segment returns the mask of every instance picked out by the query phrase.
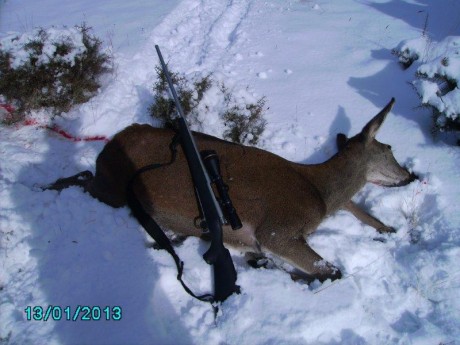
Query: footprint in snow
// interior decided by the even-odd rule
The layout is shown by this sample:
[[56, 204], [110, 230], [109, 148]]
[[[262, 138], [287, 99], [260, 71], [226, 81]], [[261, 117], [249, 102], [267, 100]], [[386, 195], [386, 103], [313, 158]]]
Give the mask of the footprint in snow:
[[266, 79], [268, 78], [268, 74], [265, 72], [261, 72], [257, 73], [257, 76], [261, 79]]
[[273, 72], [273, 70], [271, 69], [266, 70], [268, 71], [262, 72], [257, 73], [257, 76], [261, 79], [266, 79], [268, 78], [268, 74]]

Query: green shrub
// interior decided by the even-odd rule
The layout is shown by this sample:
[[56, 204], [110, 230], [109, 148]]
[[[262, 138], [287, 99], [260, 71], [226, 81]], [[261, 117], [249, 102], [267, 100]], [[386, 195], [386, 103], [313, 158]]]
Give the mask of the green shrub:
[[[210, 75], [201, 78], [190, 83], [185, 77], [170, 71], [170, 76], [175, 88], [182, 108], [185, 116], [189, 124], [199, 124], [198, 115], [195, 109], [201, 101], [206, 91], [211, 87], [212, 83]], [[169, 96], [169, 89], [164, 72], [161, 67], [156, 66], [155, 70], [157, 74], [157, 81], [154, 85], [153, 89], [155, 94], [153, 103], [149, 108], [150, 116], [160, 119], [165, 127], [173, 125], [173, 120], [176, 116], [176, 109], [173, 101]]]
[[263, 117], [264, 108], [266, 103], [265, 98], [261, 98], [255, 103], [251, 103], [243, 105], [235, 105], [224, 112], [222, 118], [223, 118], [226, 129], [223, 134], [223, 138], [230, 141], [243, 144], [256, 145], [265, 128], [266, 122]]
[[[175, 87], [188, 124], [206, 132], [205, 120], [215, 114], [210, 114], [217, 111], [217, 116], [224, 130], [218, 136], [236, 143], [253, 145], [257, 145], [260, 138], [265, 128], [266, 122], [263, 117], [265, 110], [265, 96], [255, 101], [249, 101], [243, 97], [237, 98], [223, 83], [219, 84], [212, 79], [210, 74], [203, 77], [193, 77], [189, 79], [177, 73], [170, 72], [171, 78]], [[149, 110], [151, 116], [160, 120], [165, 127], [174, 126], [174, 120], [176, 113], [174, 102], [169, 98], [169, 91], [165, 76], [161, 68], [156, 66], [157, 80], [153, 87], [154, 95], [154, 101]], [[213, 107], [207, 103], [212, 98]], [[215, 104], [221, 105], [217, 110]], [[208, 92], [209, 98], [205, 98]]]
[[109, 64], [111, 60], [109, 56], [101, 51], [102, 42], [90, 33], [90, 28], [84, 25], [69, 29], [61, 29], [51, 28], [46, 30], [42, 28], [35, 30], [29, 34], [8, 36], [0, 41], [0, 96], [5, 102], [15, 106], [16, 111], [10, 119], [3, 119], [6, 123], [21, 120], [28, 112], [45, 108], [49, 109], [53, 116], [69, 111], [72, 106], [88, 101], [96, 92], [100, 86], [98, 79], [103, 74], [110, 70]]

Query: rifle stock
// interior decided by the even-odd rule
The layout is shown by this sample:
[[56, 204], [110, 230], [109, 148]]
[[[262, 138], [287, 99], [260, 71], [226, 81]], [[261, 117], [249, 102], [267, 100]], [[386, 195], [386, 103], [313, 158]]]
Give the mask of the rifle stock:
[[214, 273], [214, 287], [215, 285], [214, 297], [215, 301], [223, 301], [233, 293], [235, 292], [239, 293], [239, 288], [236, 284], [237, 275], [229, 251], [223, 246], [222, 224], [224, 224], [224, 217], [221, 209], [217, 201], [211, 186], [211, 182], [199, 153], [191, 132], [186, 122], [184, 114], [165, 63], [158, 45], [155, 45], [159, 59], [175, 104], [178, 115], [178, 130], [181, 146], [186, 157], [192, 178], [203, 214], [207, 226], [211, 235], [211, 243], [210, 247], [203, 257], [207, 263], [213, 265]]
[[215, 301], [220, 302], [224, 301], [227, 298], [234, 293], [240, 294], [240, 290], [239, 286], [235, 284], [236, 282], [237, 274], [232, 261], [231, 256], [228, 250], [223, 245], [220, 252], [221, 254], [216, 257], [213, 265], [214, 281], [215, 290], [214, 291], [214, 297]]

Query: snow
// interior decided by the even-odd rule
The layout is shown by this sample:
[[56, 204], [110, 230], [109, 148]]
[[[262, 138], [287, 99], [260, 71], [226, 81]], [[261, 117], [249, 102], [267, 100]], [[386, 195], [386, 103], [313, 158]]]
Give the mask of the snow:
[[[431, 106], [438, 110], [442, 116], [437, 120], [442, 129], [444, 123], [439, 123], [440, 119], [450, 118], [455, 121], [460, 113], [460, 91], [458, 86], [460, 83], [460, 36], [448, 36], [440, 42], [431, 41], [428, 37], [424, 37], [408, 40], [401, 42], [396, 49], [399, 59], [402, 63], [415, 62], [419, 79], [412, 82], [421, 99], [422, 104]], [[449, 86], [450, 82], [454, 86]]]
[[[108, 44], [113, 46], [116, 74], [106, 78], [98, 96], [55, 121], [66, 130], [79, 136], [112, 135], [133, 122], [152, 123], [146, 111], [151, 102], [157, 57], [153, 46], [158, 43], [171, 69], [191, 75], [212, 73], [236, 90], [242, 90], [255, 99], [267, 96], [267, 127], [260, 146], [295, 162], [318, 163], [335, 153], [335, 135], [340, 131], [352, 136], [394, 96], [397, 102], [378, 135], [378, 140], [392, 145], [396, 159], [411, 168], [421, 178], [407, 186], [389, 189], [367, 184], [353, 199], [386, 224], [398, 230], [396, 234], [380, 235], [342, 210], [324, 221], [308, 241], [311, 246], [345, 273], [340, 281], [306, 284], [292, 281], [287, 273], [278, 269], [252, 269], [237, 250], [232, 252], [242, 292], [224, 301], [215, 320], [210, 306], [190, 298], [177, 281], [174, 262], [166, 253], [145, 248], [148, 238], [126, 209], [112, 209], [74, 187], [61, 192], [41, 191], [36, 187], [87, 169], [94, 171], [97, 154], [102, 150], [104, 142], [70, 142], [42, 128], [31, 126], [0, 127], [0, 342], [7, 344], [430, 344], [457, 344], [460, 337], [460, 271], [457, 264], [460, 253], [459, 173], [460, 155], [458, 148], [448, 144], [450, 137], [432, 138], [430, 114], [417, 107], [421, 101], [407, 82], [412, 82], [416, 67], [403, 72], [390, 50], [402, 41], [422, 36], [425, 14], [431, 14], [425, 35], [438, 42], [458, 34], [459, 5], [454, 1], [432, 3], [419, 1], [286, 1], [222, 0], [140, 1], [20, 1], [0, 2], [0, 37], [27, 33], [37, 26], [73, 26], [84, 21]], [[75, 309], [79, 306], [122, 307], [122, 321], [27, 321], [26, 306], [50, 306]], [[201, 257], [207, 245], [192, 237], [176, 250], [185, 263], [185, 280], [197, 291], [208, 292], [212, 273]], [[419, 50], [431, 52], [430, 47], [421, 45]], [[211, 131], [219, 129], [211, 123]]]
[[72, 50], [66, 54], [59, 56], [60, 61], [67, 62], [72, 66], [75, 64], [75, 57], [82, 54], [85, 50], [84, 44], [83, 44], [81, 31], [76, 28], [64, 28], [62, 29], [52, 28], [43, 31], [39, 29], [35, 29], [30, 33], [25, 33], [21, 35], [11, 34], [3, 38], [0, 42], [0, 46], [2, 50], [10, 53], [12, 57], [10, 61], [12, 69], [16, 69], [26, 64], [29, 60], [30, 49], [24, 49], [24, 46], [38, 40], [43, 42], [42, 54], [38, 55], [37, 65], [48, 64], [55, 54], [58, 44], [66, 43]]

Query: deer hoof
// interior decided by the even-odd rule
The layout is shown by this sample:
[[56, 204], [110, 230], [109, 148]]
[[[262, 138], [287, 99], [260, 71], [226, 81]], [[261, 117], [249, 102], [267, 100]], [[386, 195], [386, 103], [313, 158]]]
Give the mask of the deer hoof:
[[377, 230], [380, 234], [391, 233], [396, 233], [396, 229], [392, 228], [394, 227], [383, 226], [377, 229]]
[[307, 274], [298, 270], [293, 270], [295, 271], [290, 272], [291, 279], [296, 282], [300, 280], [307, 282], [309, 284], [317, 280], [321, 283], [329, 279], [332, 281], [342, 278], [342, 274], [339, 268], [335, 267], [335, 266], [328, 262], [321, 261], [321, 265], [324, 265], [324, 268], [320, 272], [311, 274]]
[[328, 268], [332, 269], [330, 271], [330, 272], [320, 274], [317, 278], [320, 282], [323, 282], [329, 279], [332, 281], [343, 278], [342, 277], [342, 274], [340, 270], [336, 267], [332, 265], [331, 264]]
[[245, 252], [245, 257], [247, 264], [253, 268], [259, 269], [260, 268], [270, 269], [273, 268], [273, 265], [267, 257], [260, 253], [247, 252], [246, 254]]
[[264, 269], [270, 268], [269, 265], [268, 259], [266, 258], [262, 258], [260, 259], [251, 259], [247, 261], [247, 264], [253, 268], [257, 269], [262, 268], [266, 268]]

